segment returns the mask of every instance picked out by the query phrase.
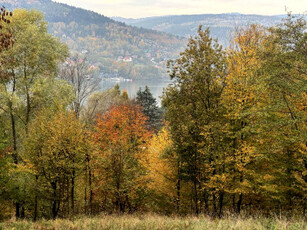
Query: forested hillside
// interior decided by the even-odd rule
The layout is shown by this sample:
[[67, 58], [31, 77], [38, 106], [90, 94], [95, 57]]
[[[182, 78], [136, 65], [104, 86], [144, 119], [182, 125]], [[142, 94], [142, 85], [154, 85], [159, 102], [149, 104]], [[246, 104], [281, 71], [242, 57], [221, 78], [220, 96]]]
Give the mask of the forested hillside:
[[[148, 88], [138, 91], [136, 99], [131, 99], [118, 85], [106, 91], [97, 91], [97, 79], [89, 64], [77, 56], [68, 60], [69, 52], [67, 45], [49, 33], [42, 14], [36, 11], [16, 10], [9, 12], [2, 9], [0, 15], [0, 220], [17, 219], [39, 220], [60, 218], [73, 220], [77, 217], [111, 214], [136, 214], [156, 213], [163, 215], [207, 217], [212, 220], [231, 216], [256, 218], [257, 223], [259, 216], [297, 219], [305, 219], [307, 209], [307, 124], [307, 45], [307, 24], [305, 19], [290, 15], [276, 27], [266, 28], [255, 24], [238, 30], [234, 38], [232, 47], [225, 49], [211, 38], [209, 30], [199, 27], [197, 36], [190, 39], [186, 48], [179, 57], [168, 63], [170, 77], [173, 81], [163, 93], [161, 109]], [[275, 220], [269, 226], [276, 225]], [[297, 226], [307, 225], [303, 222]]]
[[49, 32], [60, 38], [68, 45], [72, 52], [76, 51], [87, 56], [94, 68], [98, 68], [104, 77], [140, 78], [145, 79], [149, 78], [153, 79], [165, 76], [165, 67], [168, 59], [176, 57], [179, 53], [180, 48], [184, 45], [185, 41], [174, 36], [159, 32], [147, 29], [142, 29], [126, 25], [94, 12], [54, 2], [50, 0], [1, 0], [0, 3], [6, 6], [10, 11], [17, 8], [36, 9], [43, 12], [49, 25]]
[[152, 17], [137, 19], [130, 19], [115, 17], [113, 19], [123, 22], [129, 25], [166, 32], [172, 34], [188, 38], [197, 34], [197, 30], [199, 25], [203, 25], [205, 27], [210, 27], [212, 36], [219, 39], [220, 43], [224, 45], [229, 45], [229, 41], [231, 40], [231, 35], [233, 35], [235, 28], [245, 26], [256, 23], [265, 26], [272, 26], [277, 24], [283, 16], [273, 16], [251, 15], [247, 15], [236, 13], [230, 13], [228, 14], [213, 14], [191, 15], [179, 15], [156, 17]]

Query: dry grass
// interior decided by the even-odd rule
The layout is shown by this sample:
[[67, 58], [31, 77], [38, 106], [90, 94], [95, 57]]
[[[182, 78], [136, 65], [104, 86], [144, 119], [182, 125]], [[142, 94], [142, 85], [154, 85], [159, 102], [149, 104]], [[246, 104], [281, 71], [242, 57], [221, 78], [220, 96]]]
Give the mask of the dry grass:
[[176, 229], [215, 230], [230, 230], [234, 229], [241, 230], [261, 230], [265, 229], [278, 230], [307, 230], [307, 221], [302, 219], [300, 220], [281, 220], [277, 218], [244, 218], [246, 219], [230, 217], [219, 220], [218, 218], [214, 220], [206, 217], [168, 217], [153, 215], [125, 215], [121, 216], [110, 215], [106, 216], [95, 217], [91, 218], [85, 217], [78, 218], [73, 221], [63, 219], [51, 220], [42, 220], [37, 222], [25, 221], [7, 221], [3, 223], [0, 223], [0, 229], [5, 229], [28, 230], [35, 229], [45, 230], [49, 229], [56, 230], [94, 230], [99, 229], [130, 230], [134, 229], [143, 230], [169, 230]]

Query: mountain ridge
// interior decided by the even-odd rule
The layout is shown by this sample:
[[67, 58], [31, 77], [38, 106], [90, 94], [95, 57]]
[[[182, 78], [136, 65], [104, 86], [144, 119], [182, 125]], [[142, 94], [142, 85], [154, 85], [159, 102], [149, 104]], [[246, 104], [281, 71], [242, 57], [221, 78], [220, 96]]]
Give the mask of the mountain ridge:
[[285, 15], [275, 15], [271, 16], [252, 14], [230, 13], [223, 13], [219, 14], [200, 14], [178, 15], [172, 15], [152, 17], [135, 19], [123, 18], [118, 17], [112, 18], [124, 23], [130, 25], [143, 28], [151, 29], [187, 38], [196, 35], [199, 25], [203, 25], [203, 27], [210, 27], [212, 36], [216, 38], [226, 47], [229, 43], [229, 34], [233, 33], [236, 27], [244, 26], [255, 23], [260, 24], [264, 26], [273, 26], [279, 23], [284, 16]]
[[69, 4], [59, 3], [49, 0], [1, 0], [0, 4], [5, 5], [8, 10], [13, 10], [18, 8], [35, 9], [44, 13], [46, 21], [49, 23], [49, 32], [60, 38], [63, 41], [67, 43], [72, 52], [77, 52], [85, 54], [95, 67], [99, 68], [100, 73], [104, 77], [114, 77], [152, 79], [154, 78], [167, 77], [165, 68], [167, 60], [175, 58], [185, 44], [185, 40], [174, 35], [148, 29], [127, 25], [95, 12], [68, 5]]

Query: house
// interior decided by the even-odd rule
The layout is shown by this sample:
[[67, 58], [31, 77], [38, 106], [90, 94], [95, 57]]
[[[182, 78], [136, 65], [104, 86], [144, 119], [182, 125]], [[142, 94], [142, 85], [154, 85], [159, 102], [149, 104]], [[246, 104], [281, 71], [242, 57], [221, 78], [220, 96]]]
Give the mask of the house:
[[127, 56], [125, 57], [124, 57], [123, 61], [126, 62], [132, 62], [132, 57]]

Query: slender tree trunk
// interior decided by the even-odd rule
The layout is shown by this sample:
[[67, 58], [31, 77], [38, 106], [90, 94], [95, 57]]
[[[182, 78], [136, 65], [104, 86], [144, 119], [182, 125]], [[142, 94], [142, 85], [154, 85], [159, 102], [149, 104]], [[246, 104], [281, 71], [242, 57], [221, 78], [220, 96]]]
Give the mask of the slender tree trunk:
[[67, 186], [66, 191], [67, 199], [67, 203], [66, 207], [67, 211], [67, 217], [70, 217], [70, 197], [71, 199], [70, 194], [70, 180], [68, 175], [67, 177], [65, 177], [66, 182]]
[[127, 205], [129, 210], [129, 213], [132, 213], [133, 210], [132, 209], [131, 203], [130, 203], [128, 194], [129, 193], [125, 192], [125, 196]]
[[213, 217], [216, 217], [217, 213], [216, 199], [216, 195], [213, 193], [212, 197], [213, 207]]
[[194, 187], [194, 202], [195, 214], [198, 215], [199, 215], [198, 199], [197, 183], [197, 180], [195, 176], [193, 181]]
[[224, 192], [222, 192], [224, 191], [220, 192], [219, 199], [219, 214], [218, 215], [220, 219], [222, 216], [223, 203], [224, 199]]
[[233, 194], [232, 198], [232, 202], [233, 210], [234, 213], [237, 212], [236, 207], [236, 194]]
[[[14, 163], [15, 164], [17, 165], [18, 163], [17, 143], [16, 131], [16, 127], [15, 118], [12, 112], [12, 107], [11, 110], [10, 114], [11, 122], [12, 133], [13, 149], [13, 153], [12, 155]], [[16, 201], [15, 204], [15, 214], [16, 218], [20, 218], [20, 205], [19, 201]]]
[[243, 194], [241, 193], [240, 192], [239, 197], [237, 204], [237, 213], [240, 214], [241, 210], [241, 206], [243, 198]]
[[180, 171], [180, 164], [178, 161], [178, 178], [176, 186], [177, 192], [176, 202], [176, 206], [177, 214], [181, 213], [180, 212], [180, 200], [181, 186]]
[[53, 219], [56, 219], [58, 210], [57, 205], [58, 205], [57, 196], [57, 186], [56, 182], [51, 182], [51, 184], [53, 191], [53, 195], [52, 210], [52, 215]]
[[204, 207], [204, 212], [207, 214], [209, 214], [209, 195], [207, 190], [205, 190], [204, 193], [203, 197], [205, 206]]
[[303, 205], [303, 214], [302, 212], [304, 218], [306, 215], [306, 200], [304, 200]]
[[20, 218], [20, 204], [21, 203], [17, 202], [15, 204], [15, 214], [16, 218]]
[[[37, 189], [35, 189], [35, 194], [34, 209], [34, 221], [36, 221], [38, 216], [38, 198]], [[36, 182], [36, 186], [38, 186], [38, 177], [37, 175], [35, 176]]]
[[92, 182], [92, 175], [90, 165], [89, 168], [89, 183], [90, 195], [89, 202], [90, 210], [90, 214], [93, 215], [93, 197]]
[[88, 181], [87, 176], [88, 178], [87, 174], [88, 176], [88, 169], [86, 166], [85, 175], [85, 181], [84, 196], [84, 214], [87, 215], [87, 189]]
[[74, 201], [75, 185], [75, 169], [73, 169], [71, 181], [71, 215], [73, 218], [74, 214]]
[[197, 154], [195, 151], [194, 156], [194, 164], [193, 181], [194, 197], [195, 214], [198, 215], [199, 215], [199, 210], [198, 199], [199, 201], [198, 196], [198, 191], [197, 187], [198, 183], [197, 178]]
[[[26, 118], [25, 123], [26, 121], [25, 127], [25, 131], [27, 135], [28, 133], [28, 126], [30, 119], [31, 107], [30, 96], [28, 92], [27, 92], [26, 99], [27, 106], [26, 109]], [[28, 89], [26, 90], [28, 91]]]
[[22, 204], [21, 207], [20, 218], [24, 219], [25, 217], [25, 211], [24, 204]]

